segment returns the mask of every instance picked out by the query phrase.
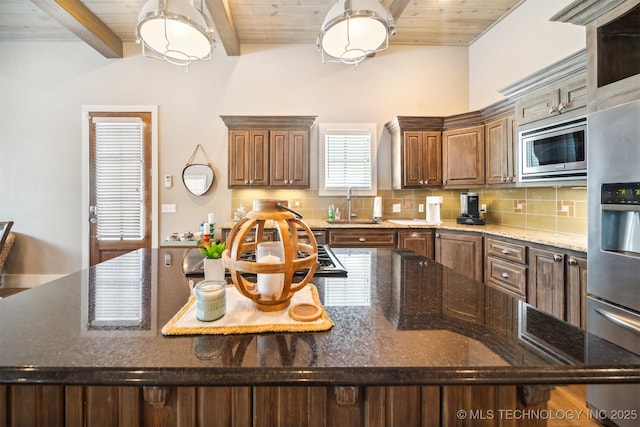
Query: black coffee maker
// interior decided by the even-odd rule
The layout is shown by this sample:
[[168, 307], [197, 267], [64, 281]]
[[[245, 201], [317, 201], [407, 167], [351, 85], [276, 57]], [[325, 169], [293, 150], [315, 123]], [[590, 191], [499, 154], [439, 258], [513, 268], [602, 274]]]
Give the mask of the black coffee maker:
[[462, 192], [460, 196], [461, 202], [461, 213], [457, 220], [457, 224], [481, 225], [485, 225], [485, 218], [480, 216], [480, 209], [478, 193], [468, 192]]

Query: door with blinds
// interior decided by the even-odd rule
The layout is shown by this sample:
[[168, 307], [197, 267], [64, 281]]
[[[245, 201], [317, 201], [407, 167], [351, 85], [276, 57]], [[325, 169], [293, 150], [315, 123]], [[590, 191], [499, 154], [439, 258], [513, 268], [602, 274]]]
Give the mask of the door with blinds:
[[90, 234], [90, 266], [137, 249], [151, 247], [151, 113], [140, 112], [136, 113], [91, 112], [89, 116], [90, 158], [89, 156], [90, 202], [89, 210]]

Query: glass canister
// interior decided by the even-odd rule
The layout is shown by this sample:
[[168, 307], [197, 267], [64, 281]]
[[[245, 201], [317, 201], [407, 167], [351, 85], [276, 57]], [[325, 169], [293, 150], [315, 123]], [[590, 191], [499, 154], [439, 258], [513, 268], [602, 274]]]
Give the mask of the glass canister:
[[226, 282], [223, 280], [205, 280], [197, 283], [195, 287], [196, 303], [196, 316], [199, 321], [213, 321], [219, 319], [225, 315], [226, 311]]

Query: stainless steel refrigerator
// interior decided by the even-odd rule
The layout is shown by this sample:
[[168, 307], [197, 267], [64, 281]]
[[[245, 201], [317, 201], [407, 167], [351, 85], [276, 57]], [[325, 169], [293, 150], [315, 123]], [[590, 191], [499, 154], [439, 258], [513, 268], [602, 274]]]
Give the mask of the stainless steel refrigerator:
[[[588, 200], [588, 212], [587, 329], [589, 333], [612, 342], [640, 356], [640, 100], [598, 112], [589, 115], [587, 124]], [[640, 418], [640, 384], [616, 384], [612, 385], [588, 385], [587, 390], [587, 401], [590, 406], [604, 414], [615, 416], [623, 410], [635, 410]], [[640, 421], [636, 419], [615, 420], [619, 426], [637, 426]]]

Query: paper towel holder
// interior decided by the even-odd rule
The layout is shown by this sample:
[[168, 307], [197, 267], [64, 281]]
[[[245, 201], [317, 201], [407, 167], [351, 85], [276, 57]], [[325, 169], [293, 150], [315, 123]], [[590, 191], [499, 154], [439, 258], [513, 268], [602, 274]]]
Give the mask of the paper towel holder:
[[373, 212], [372, 216], [375, 223], [381, 223], [382, 221], [382, 201], [381, 197], [377, 196], [375, 198], [374, 196], [373, 208]]

